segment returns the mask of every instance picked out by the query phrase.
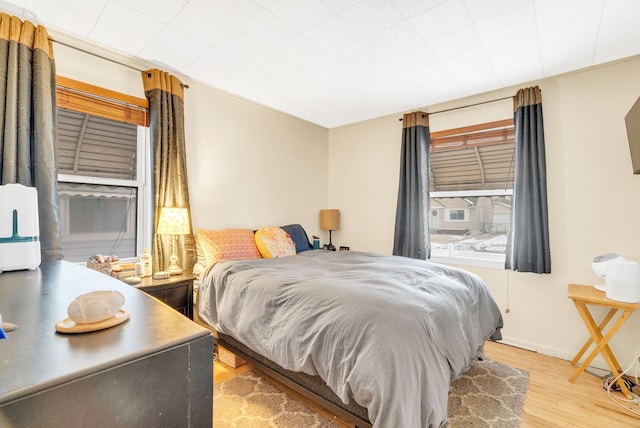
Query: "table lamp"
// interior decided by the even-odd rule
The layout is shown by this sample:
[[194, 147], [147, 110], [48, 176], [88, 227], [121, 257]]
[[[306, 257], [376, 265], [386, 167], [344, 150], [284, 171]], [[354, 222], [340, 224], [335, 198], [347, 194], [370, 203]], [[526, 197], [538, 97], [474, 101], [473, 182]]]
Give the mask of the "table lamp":
[[157, 234], [162, 235], [172, 235], [172, 252], [170, 258], [170, 265], [166, 270], [171, 275], [178, 275], [183, 273], [183, 271], [177, 263], [178, 259], [177, 255], [175, 253], [175, 240], [177, 240], [177, 235], [186, 235], [190, 233], [189, 221], [189, 217], [187, 208], [167, 207], [163, 207], [161, 211], [158, 223]]
[[320, 230], [329, 230], [330, 241], [328, 245], [329, 250], [335, 251], [335, 247], [332, 243], [332, 239], [331, 234], [332, 230], [338, 230], [340, 223], [340, 211], [336, 209], [325, 209], [320, 211]]

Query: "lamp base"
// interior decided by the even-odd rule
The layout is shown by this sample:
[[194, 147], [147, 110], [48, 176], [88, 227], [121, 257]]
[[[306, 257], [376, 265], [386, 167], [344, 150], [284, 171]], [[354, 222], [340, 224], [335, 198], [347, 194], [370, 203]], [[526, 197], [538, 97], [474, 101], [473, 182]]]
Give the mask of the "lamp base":
[[327, 250], [334, 251], [336, 251], [336, 247], [331, 243], [330, 242], [327, 246]]
[[168, 271], [170, 275], [179, 275], [183, 274], [183, 269], [176, 265], [170, 265], [167, 270], [167, 273]]
[[181, 267], [177, 265], [177, 256], [174, 254], [172, 254], [169, 259], [170, 263], [169, 267], [165, 270], [171, 275], [180, 275], [184, 272], [183, 271]]

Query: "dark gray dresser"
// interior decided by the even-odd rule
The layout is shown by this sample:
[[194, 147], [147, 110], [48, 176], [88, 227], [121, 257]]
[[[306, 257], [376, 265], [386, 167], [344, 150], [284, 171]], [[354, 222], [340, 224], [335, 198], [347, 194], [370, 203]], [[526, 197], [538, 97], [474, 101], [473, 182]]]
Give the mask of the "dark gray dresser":
[[[8, 339], [0, 341], [0, 427], [212, 427], [212, 391], [213, 337], [209, 331], [136, 288], [98, 272], [63, 261], [40, 267], [36, 270], [7, 272], [0, 274], [0, 311], [5, 321], [17, 324], [18, 330], [7, 333]], [[95, 290], [118, 290], [126, 296], [123, 308], [130, 312], [130, 319], [117, 326], [94, 332], [78, 334], [62, 334], [55, 331], [56, 323], [66, 318], [68, 305], [76, 296]]]

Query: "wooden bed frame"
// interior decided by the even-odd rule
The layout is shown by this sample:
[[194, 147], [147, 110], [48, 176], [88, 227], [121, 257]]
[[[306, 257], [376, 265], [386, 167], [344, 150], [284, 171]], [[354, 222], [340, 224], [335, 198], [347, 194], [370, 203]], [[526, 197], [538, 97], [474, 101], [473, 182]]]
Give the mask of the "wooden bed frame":
[[358, 428], [371, 428], [372, 426], [368, 419], [367, 409], [358, 405], [354, 402], [348, 405], [344, 404], [340, 398], [333, 392], [319, 376], [312, 376], [304, 373], [294, 372], [285, 369], [273, 362], [258, 354], [231, 337], [215, 332], [215, 342], [226, 349], [246, 360], [258, 371], [293, 390], [329, 411], [345, 422], [352, 423]]

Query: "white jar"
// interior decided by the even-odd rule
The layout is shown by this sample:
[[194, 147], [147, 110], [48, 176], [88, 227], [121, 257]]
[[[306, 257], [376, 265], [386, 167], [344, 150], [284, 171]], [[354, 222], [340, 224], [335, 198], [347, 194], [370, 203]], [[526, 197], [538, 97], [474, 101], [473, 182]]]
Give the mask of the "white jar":
[[146, 276], [144, 274], [144, 264], [140, 261], [135, 264], [135, 276], [140, 277]]

